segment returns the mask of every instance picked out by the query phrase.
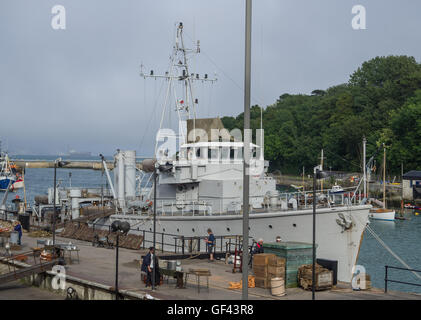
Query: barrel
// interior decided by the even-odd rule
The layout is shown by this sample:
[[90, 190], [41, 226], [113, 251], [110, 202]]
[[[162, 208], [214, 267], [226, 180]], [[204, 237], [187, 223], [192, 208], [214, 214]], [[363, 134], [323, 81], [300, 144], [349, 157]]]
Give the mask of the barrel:
[[277, 296], [284, 296], [285, 294], [285, 284], [284, 279], [280, 278], [272, 278], [271, 281], [271, 291], [272, 295]]
[[175, 260], [169, 260], [167, 263], [167, 269], [170, 270], [176, 270], [176, 264], [177, 264]]
[[10, 233], [10, 243], [14, 244], [18, 244], [19, 234], [17, 231], [13, 231], [11, 232]]

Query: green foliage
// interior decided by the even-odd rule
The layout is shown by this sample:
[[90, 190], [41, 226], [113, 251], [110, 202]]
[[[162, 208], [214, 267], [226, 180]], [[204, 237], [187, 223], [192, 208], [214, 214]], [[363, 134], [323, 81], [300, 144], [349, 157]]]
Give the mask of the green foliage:
[[[320, 162], [320, 152], [323, 147], [325, 154], [325, 167], [334, 170], [361, 171], [362, 138], [366, 137], [368, 142], [367, 149], [368, 158], [384, 142], [389, 148], [387, 157], [389, 172], [400, 172], [401, 161], [408, 169], [421, 169], [421, 89], [421, 65], [417, 63], [413, 57], [401, 56], [375, 57], [366, 62], [351, 75], [349, 82], [323, 90], [314, 90], [311, 95], [296, 94], [298, 95], [282, 94], [274, 104], [266, 107], [263, 112], [263, 127], [265, 131], [265, 158], [271, 161], [271, 169], [297, 174], [305, 166], [308, 171]], [[235, 117], [222, 117], [226, 129], [243, 128], [243, 113]], [[251, 109], [251, 129], [260, 129], [261, 108], [254, 105]], [[381, 154], [378, 159], [381, 163]]]

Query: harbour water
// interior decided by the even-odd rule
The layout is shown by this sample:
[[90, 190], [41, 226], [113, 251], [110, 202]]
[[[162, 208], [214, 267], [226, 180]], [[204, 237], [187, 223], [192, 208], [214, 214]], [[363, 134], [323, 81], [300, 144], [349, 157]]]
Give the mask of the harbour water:
[[[421, 270], [421, 215], [417, 216], [413, 214], [412, 210], [408, 210], [404, 216], [409, 220], [396, 220], [395, 222], [381, 221], [371, 221], [371, 227], [390, 248], [410, 266], [414, 269]], [[359, 256], [358, 264], [364, 267], [366, 271], [371, 277], [373, 287], [380, 288], [384, 288], [385, 265], [403, 267], [400, 262], [389, 253], [371, 234], [366, 231], [364, 237]], [[106, 186], [106, 175], [100, 171], [79, 169], [79, 170], [61, 168], [57, 170], [57, 180], [61, 186], [94, 187]], [[54, 169], [27, 169], [25, 173], [26, 194], [28, 202], [32, 204], [35, 196], [41, 194], [46, 194], [48, 188], [53, 186]], [[417, 278], [413, 273], [407, 271], [389, 270], [389, 278], [395, 280], [421, 284], [421, 279]], [[388, 286], [390, 290], [421, 293], [421, 287], [407, 285], [395, 283], [389, 283]], [[29, 160], [53, 160], [57, 158], [53, 156], [17, 156], [16, 158], [23, 158]], [[23, 199], [23, 190], [8, 195], [8, 204], [17, 195]], [[98, 160], [98, 157], [86, 157], [78, 160]], [[68, 174], [71, 173], [71, 180]]]

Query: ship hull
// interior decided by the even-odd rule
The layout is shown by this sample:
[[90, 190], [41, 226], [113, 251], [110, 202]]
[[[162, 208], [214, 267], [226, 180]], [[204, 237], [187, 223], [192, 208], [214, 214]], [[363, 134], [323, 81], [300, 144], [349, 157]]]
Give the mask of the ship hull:
[[[367, 224], [370, 206], [356, 206], [348, 209], [338, 208], [318, 209], [316, 216], [316, 231], [317, 257], [320, 258], [338, 261], [338, 280], [351, 283], [353, 267], [356, 263], [363, 233]], [[312, 210], [305, 210], [263, 213], [250, 213], [250, 236], [256, 239], [263, 238], [265, 242], [275, 242], [276, 237], [280, 236], [283, 241], [292, 241], [312, 243]], [[174, 241], [174, 236], [205, 236], [207, 229], [211, 228], [215, 235], [242, 235], [242, 215], [188, 216], [162, 216], [157, 216], [156, 231], [160, 233], [171, 234], [165, 238], [166, 250], [169, 250]], [[149, 231], [144, 235], [148, 246], [152, 240], [153, 220], [150, 216], [132, 215], [112, 215], [107, 223], [117, 220], [124, 220], [130, 223], [132, 228]], [[345, 231], [338, 223], [338, 212], [351, 217], [353, 227]], [[162, 240], [160, 235], [157, 242]]]
[[0, 191], [4, 191], [8, 188], [9, 184], [9, 182], [11, 186], [15, 181], [15, 180], [5, 177], [0, 177]]

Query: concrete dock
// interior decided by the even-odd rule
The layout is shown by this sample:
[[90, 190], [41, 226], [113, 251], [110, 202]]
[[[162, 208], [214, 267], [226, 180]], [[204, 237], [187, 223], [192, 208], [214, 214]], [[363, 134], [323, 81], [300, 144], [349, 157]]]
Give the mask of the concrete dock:
[[[129, 292], [133, 295], [143, 296], [147, 295], [156, 299], [189, 300], [206, 300], [210, 299], [225, 300], [241, 299], [241, 290], [232, 290], [228, 289], [230, 281], [240, 281], [242, 275], [238, 273], [232, 273], [232, 264], [225, 264], [225, 261], [216, 261], [212, 263], [207, 260], [190, 259], [182, 260], [182, 265], [185, 270], [192, 268], [202, 268], [209, 269], [212, 275], [209, 280], [209, 291], [206, 287], [206, 280], [203, 279], [199, 294], [194, 275], [189, 278], [186, 289], [175, 289], [175, 279], [170, 279], [153, 291], [149, 288], [145, 288], [145, 284], [141, 280], [140, 266], [139, 261], [146, 251], [125, 249], [120, 248], [119, 259], [119, 289]], [[72, 263], [66, 264], [66, 275], [75, 278], [91, 283], [96, 283], [113, 288], [115, 279], [115, 249], [99, 248], [95, 247], [89, 242], [73, 240], [58, 237], [57, 242], [66, 243], [70, 241], [80, 249], [79, 256], [81, 261], [77, 262], [75, 253], [72, 254]], [[372, 289], [365, 291], [354, 291], [346, 284], [339, 283], [332, 290], [316, 292], [316, 298], [322, 300], [421, 300], [421, 295], [416, 294], [390, 291], [386, 294], [380, 289]], [[46, 290], [25, 286], [20, 283], [11, 283], [0, 286], [0, 299], [18, 299], [24, 297], [28, 299], [47, 299], [64, 298], [64, 292], [59, 295]], [[254, 288], [249, 288], [249, 298], [257, 300], [311, 300], [311, 292], [296, 288], [286, 289], [287, 295], [282, 297], [271, 296], [270, 289]], [[37, 239], [24, 235], [21, 251], [27, 251], [32, 247], [36, 247]]]

